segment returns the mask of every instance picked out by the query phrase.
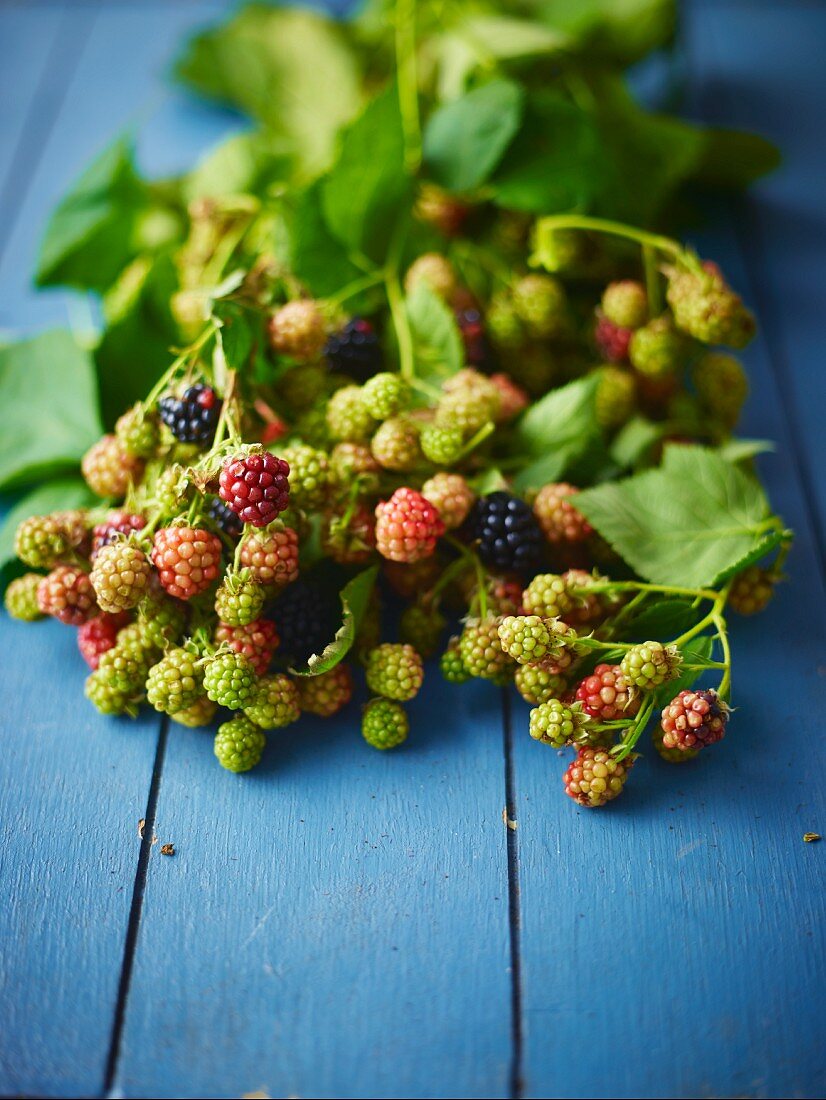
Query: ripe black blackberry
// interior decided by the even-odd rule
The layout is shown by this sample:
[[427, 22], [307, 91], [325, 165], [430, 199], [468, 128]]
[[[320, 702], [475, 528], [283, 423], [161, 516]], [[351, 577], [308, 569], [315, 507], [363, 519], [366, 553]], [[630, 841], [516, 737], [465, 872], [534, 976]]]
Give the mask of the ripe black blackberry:
[[539, 567], [542, 555], [543, 539], [541, 528], [529, 505], [522, 500], [505, 491], [497, 491], [478, 499], [472, 507], [465, 525], [467, 537], [478, 541], [478, 554], [485, 565], [497, 571], [530, 574]]
[[286, 586], [275, 602], [270, 616], [275, 623], [280, 640], [279, 654], [290, 663], [305, 663], [312, 654], [321, 652], [332, 639], [341, 622], [341, 609], [338, 599], [311, 582], [300, 580]]
[[483, 318], [479, 310], [475, 308], [459, 309], [456, 313], [456, 320], [463, 342], [465, 350], [465, 357], [467, 364], [487, 374], [491, 374], [496, 370], [497, 360], [487, 335]]
[[238, 537], [242, 534], [244, 525], [239, 516], [219, 497], [213, 497], [208, 507], [208, 514], [224, 533], [232, 537]]
[[371, 323], [361, 318], [356, 317], [352, 319], [337, 333], [329, 337], [324, 351], [324, 355], [331, 369], [344, 373], [358, 381], [364, 381], [382, 369], [382, 355], [377, 335]]
[[220, 414], [222, 403], [212, 388], [203, 383], [196, 383], [186, 389], [180, 398], [170, 394], [161, 397], [158, 403], [159, 417], [179, 441], [191, 443], [206, 443], [212, 440]]

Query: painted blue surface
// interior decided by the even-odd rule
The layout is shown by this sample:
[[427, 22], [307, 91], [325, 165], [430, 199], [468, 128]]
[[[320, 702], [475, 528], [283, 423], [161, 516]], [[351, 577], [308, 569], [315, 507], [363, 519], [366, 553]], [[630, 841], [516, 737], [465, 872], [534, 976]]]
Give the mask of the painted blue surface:
[[[153, 717], [135, 725], [98, 719], [81, 696], [83, 671], [71, 631], [54, 624], [31, 628], [0, 620], [3, 752], [0, 776], [0, 1094], [236, 1096], [262, 1088], [268, 1095], [350, 1096], [818, 1096], [824, 1092], [822, 845], [803, 845], [803, 831], [824, 831], [822, 719], [824, 598], [816, 551], [818, 472], [823, 463], [821, 352], [824, 122], [823, 9], [809, 4], [692, 4], [686, 23], [688, 108], [702, 118], [768, 130], [789, 150], [787, 165], [748, 200], [722, 207], [698, 246], [718, 259], [761, 313], [765, 333], [746, 356], [754, 385], [745, 431], [778, 440], [778, 454], [760, 461], [772, 498], [799, 535], [785, 585], [767, 616], [734, 627], [736, 718], [727, 741], [678, 771], [646, 756], [622, 800], [600, 813], [578, 812], [558, 791], [563, 762], [526, 737], [524, 704], [513, 700], [506, 724], [496, 692], [431, 683], [412, 709], [414, 733], [407, 748], [385, 758], [362, 745], [353, 715], [275, 733], [263, 768], [245, 779], [222, 774], [211, 757], [208, 734], [172, 727], [167, 738]], [[0, 37], [7, 61], [0, 80], [0, 329], [26, 330], [67, 320], [67, 296], [33, 293], [27, 285], [43, 221], [55, 200], [96, 150], [125, 125], [139, 125], [141, 162], [153, 173], [176, 172], [237, 123], [229, 114], [192, 101], [161, 81], [179, 36], [227, 7], [210, 3], [3, 6]], [[136, 834], [141, 817], [151, 817], [158, 840], [177, 846], [171, 859]], [[519, 829], [506, 831], [500, 815], [508, 800]]]

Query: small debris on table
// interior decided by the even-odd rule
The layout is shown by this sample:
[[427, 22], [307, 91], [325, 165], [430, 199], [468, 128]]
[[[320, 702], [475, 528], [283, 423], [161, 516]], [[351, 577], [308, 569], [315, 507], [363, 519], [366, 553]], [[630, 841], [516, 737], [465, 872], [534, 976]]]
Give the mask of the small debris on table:
[[164, 843], [161, 847], [160, 851], [162, 855], [171, 856], [175, 856], [175, 849], [174, 844], [168, 843]]
[[819, 841], [822, 839], [821, 835], [815, 832], [807, 832], [803, 834], [803, 842], [810, 843]]
[[508, 807], [504, 807], [502, 813], [502, 818], [503, 822], [507, 827], [513, 831], [517, 829], [517, 821], [508, 817], [507, 808]]

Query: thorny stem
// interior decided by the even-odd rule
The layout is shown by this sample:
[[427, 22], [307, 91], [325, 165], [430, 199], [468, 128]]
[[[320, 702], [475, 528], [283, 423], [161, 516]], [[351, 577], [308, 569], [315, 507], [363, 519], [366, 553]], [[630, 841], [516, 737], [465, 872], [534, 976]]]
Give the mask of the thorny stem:
[[412, 176], [420, 167], [422, 142], [419, 112], [416, 46], [416, 0], [397, 0], [395, 14], [395, 46], [399, 104], [404, 136], [406, 168]]

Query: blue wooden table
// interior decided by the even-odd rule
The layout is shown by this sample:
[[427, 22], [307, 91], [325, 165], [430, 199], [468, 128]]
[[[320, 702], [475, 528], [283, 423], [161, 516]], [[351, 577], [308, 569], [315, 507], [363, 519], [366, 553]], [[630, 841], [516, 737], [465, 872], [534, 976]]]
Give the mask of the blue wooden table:
[[[697, 243], [718, 260], [761, 315], [763, 333], [746, 355], [754, 385], [744, 431], [779, 444], [761, 465], [774, 501], [798, 536], [786, 583], [766, 616], [734, 626], [736, 714], [728, 740], [678, 773], [648, 756], [621, 800], [604, 812], [579, 811], [560, 795], [558, 763], [526, 736], [526, 706], [483, 687], [447, 688], [436, 677], [414, 705], [410, 746], [385, 758], [362, 745], [351, 716], [334, 723], [308, 720], [280, 734], [260, 769], [240, 781], [216, 768], [205, 734], [145, 717], [135, 723], [99, 719], [82, 697], [83, 672], [72, 632], [54, 623], [29, 629], [2, 618], [2, 749], [0, 755], [0, 1093], [18, 1096], [497, 1096], [819, 1096], [826, 1087], [822, 868], [826, 844], [803, 844], [804, 831], [826, 832], [824, 801], [824, 356], [826, 228], [826, 6], [806, 2], [706, 0], [683, 13], [690, 113], [705, 120], [760, 129], [784, 147], [784, 169], [720, 211]], [[180, 170], [240, 122], [169, 87], [164, 74], [181, 36], [226, 10], [222, 2], [21, 2], [0, 5], [0, 330], [18, 332], [85, 319], [62, 293], [32, 293], [28, 282], [43, 221], [65, 188], [103, 144], [127, 123], [139, 126], [141, 162], [153, 174]], [[175, 844], [175, 858], [163, 857], [155, 840]]]

